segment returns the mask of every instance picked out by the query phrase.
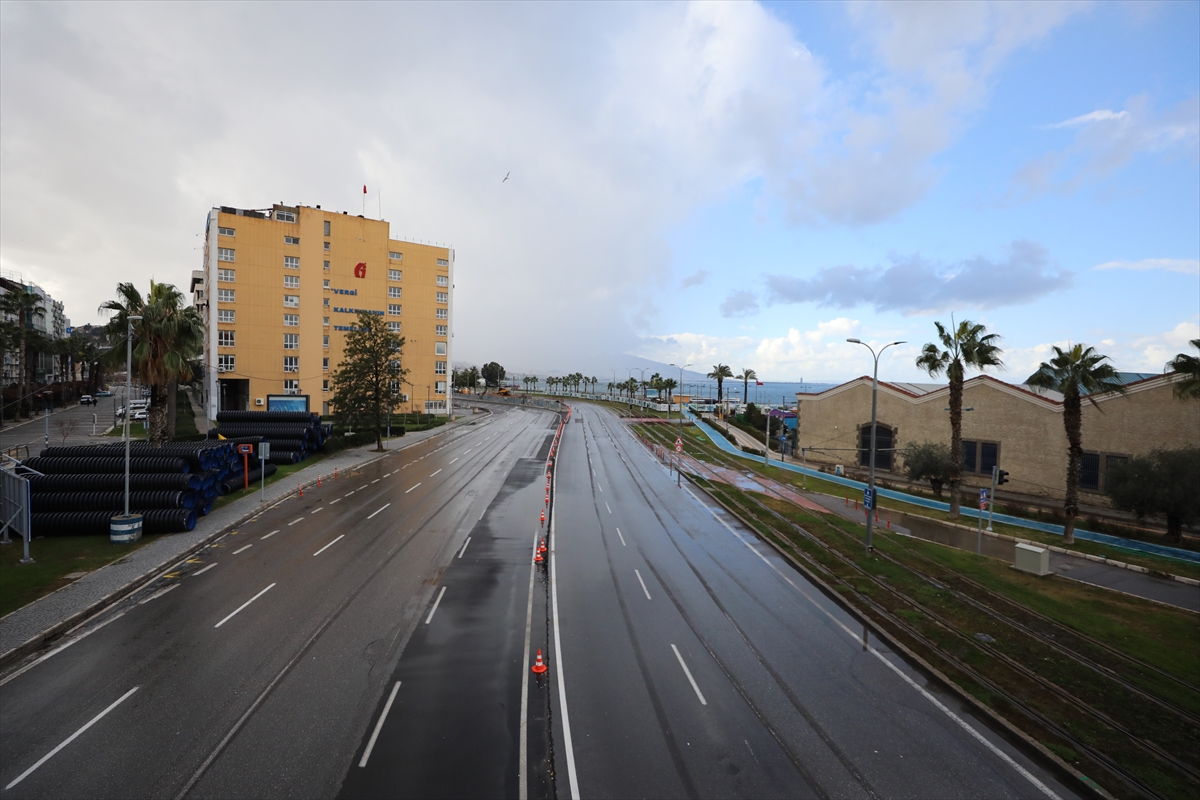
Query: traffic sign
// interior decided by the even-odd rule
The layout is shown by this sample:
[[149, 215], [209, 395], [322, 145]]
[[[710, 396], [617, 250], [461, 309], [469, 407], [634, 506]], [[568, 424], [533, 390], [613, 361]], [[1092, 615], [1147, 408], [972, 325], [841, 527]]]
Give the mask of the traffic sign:
[[73, 333], [73, 327], [69, 326], [68, 326], [66, 327], [65, 328], [65, 332], [68, 336], [69, 335]]
[[677, 453], [681, 453], [683, 448], [683, 443], [681, 437], [677, 437], [675, 444], [675, 449]]
[[253, 454], [254, 449], [253, 444], [246, 443], [238, 444], [238, 448], [237, 452], [244, 455]]
[[985, 487], [980, 489], [979, 506], [981, 510], [987, 509], [988, 499], [988, 491]]
[[872, 510], [874, 503], [874, 493], [872, 488], [869, 487], [864, 489], [864, 508], [868, 510]]

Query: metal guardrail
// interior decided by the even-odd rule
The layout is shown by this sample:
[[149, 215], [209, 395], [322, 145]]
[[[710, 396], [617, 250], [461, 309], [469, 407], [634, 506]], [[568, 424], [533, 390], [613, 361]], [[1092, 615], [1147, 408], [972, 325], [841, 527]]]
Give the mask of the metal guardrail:
[[9, 533], [10, 529], [24, 540], [24, 553], [20, 563], [33, 563], [29, 551], [31, 536], [31, 498], [29, 481], [15, 472], [16, 461], [5, 456], [0, 465], [0, 526], [0, 544], [11, 544]]

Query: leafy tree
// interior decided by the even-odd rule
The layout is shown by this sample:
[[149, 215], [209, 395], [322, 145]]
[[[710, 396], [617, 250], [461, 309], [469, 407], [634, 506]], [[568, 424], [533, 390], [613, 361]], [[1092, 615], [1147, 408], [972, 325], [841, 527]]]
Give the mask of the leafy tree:
[[[1200, 398], [1200, 357], [1194, 356], [1184, 353], [1180, 353], [1166, 365], [1167, 370], [1173, 374], [1180, 375], [1183, 379], [1175, 384], [1174, 392], [1176, 397], [1182, 400]], [[1200, 351], [1200, 339], [1193, 339], [1189, 343]]]
[[964, 320], [948, 330], [939, 322], [935, 322], [940, 345], [936, 342], [927, 343], [916, 361], [917, 366], [933, 377], [945, 372], [949, 380], [949, 398], [951, 433], [950, 451], [951, 459], [950, 486], [950, 519], [958, 519], [960, 512], [960, 488], [963, 457], [962, 446], [962, 403], [965, 372], [969, 367], [982, 371], [988, 367], [1003, 367], [999, 345], [1000, 336], [996, 334], [987, 334], [984, 325]]
[[1115, 369], [1105, 361], [1109, 358], [1080, 343], [1065, 351], [1054, 345], [1055, 356], [1047, 362], [1043, 362], [1035, 373], [1026, 380], [1026, 384], [1039, 389], [1055, 391], [1063, 395], [1063, 421], [1069, 447], [1066, 482], [1064, 544], [1073, 544], [1075, 519], [1078, 513], [1078, 490], [1083, 450], [1081, 441], [1082, 411], [1082, 400], [1085, 395], [1092, 405], [1098, 407], [1095, 397], [1104, 393], [1125, 391]]
[[1105, 477], [1106, 491], [1116, 508], [1133, 512], [1140, 521], [1148, 516], [1164, 515], [1167, 522], [1167, 540], [1174, 543], [1182, 542], [1182, 527], [1200, 522], [1200, 447], [1166, 450], [1156, 450], [1147, 456], [1132, 458], [1124, 464], [1110, 464]]
[[718, 386], [718, 391], [717, 400], [719, 406], [721, 402], [723, 390], [723, 381], [727, 378], [733, 378], [733, 374], [731, 368], [723, 364], [718, 364], [714, 366], [712, 371], [705, 376], [717, 381]]
[[944, 443], [926, 442], [904, 451], [903, 456], [904, 466], [909, 480], [915, 482], [928, 481], [936, 496], [941, 499], [943, 486], [950, 481], [952, 461], [949, 447]]
[[480, 371], [485, 381], [485, 388], [494, 387], [499, 388], [504, 380], [506, 375], [504, 368], [496, 362], [493, 361], [483, 366]]
[[757, 374], [755, 370], [748, 368], [743, 368], [742, 372], [734, 378], [743, 380], [744, 387], [743, 390], [743, 402], [748, 402], [748, 384], [749, 380], [757, 380]]
[[150, 387], [149, 440], [155, 446], [161, 446], [169, 438], [168, 423], [168, 393], [173, 395], [176, 381], [192, 379], [193, 371], [191, 361], [203, 352], [205, 325], [199, 312], [194, 306], [184, 306], [184, 295], [173, 285], [151, 281], [149, 293], [144, 299], [132, 283], [120, 283], [117, 287], [118, 299], [104, 302], [98, 310], [115, 312], [105, 329], [114, 345], [107, 355], [112, 364], [124, 364], [129, 317], [142, 316], [134, 323], [132, 359], [135, 374]]
[[13, 289], [0, 296], [0, 317], [8, 315], [15, 317], [15, 328], [10, 330], [9, 336], [18, 358], [17, 416], [19, 416], [24, 399], [30, 390], [28, 379], [28, 349], [33, 333], [30, 328], [34, 317], [44, 317], [46, 311], [40, 304], [40, 297], [21, 284], [9, 284]]
[[385, 416], [400, 398], [401, 383], [409, 372], [401, 364], [404, 338], [392, 332], [383, 317], [364, 311], [359, 311], [354, 329], [347, 334], [343, 357], [332, 376], [334, 390], [333, 407], [338, 416], [351, 422], [365, 422], [373, 426], [376, 432], [377, 451], [382, 451], [382, 432]]

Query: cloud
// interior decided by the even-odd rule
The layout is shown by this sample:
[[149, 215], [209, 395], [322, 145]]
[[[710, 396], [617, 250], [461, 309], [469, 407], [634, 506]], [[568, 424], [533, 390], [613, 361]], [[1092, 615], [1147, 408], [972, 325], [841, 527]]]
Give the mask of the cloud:
[[[1182, 322], [1167, 330], [1147, 336], [1110, 335], [1100, 339], [1081, 342], [1094, 347], [1101, 353], [1108, 356], [1112, 365], [1120, 371], [1151, 373], [1164, 372], [1166, 362], [1182, 352], [1195, 353], [1189, 341], [1200, 337], [1200, 321], [1194, 319]], [[1039, 365], [1053, 356], [1052, 345], [1065, 349], [1080, 341], [1061, 340], [1050, 343], [1042, 343], [1026, 348], [1006, 348], [1004, 358], [1012, 379], [1019, 383], [1036, 371]]]
[[1188, 158], [1195, 163], [1200, 142], [1200, 98], [1189, 98], [1164, 111], [1154, 110], [1145, 94], [1129, 98], [1125, 109], [1118, 111], [1101, 109], [1044, 127], [1050, 129], [1070, 129], [1075, 131], [1075, 139], [1066, 148], [1046, 152], [1022, 165], [1013, 176], [1013, 185], [1008, 194], [1009, 200], [1022, 201], [1047, 193], [1070, 194], [1089, 182], [1099, 181], [1128, 164], [1138, 155], [1155, 154], [1165, 158]]
[[1194, 259], [1145, 259], [1138, 261], [1110, 261], [1098, 265], [1093, 269], [1100, 270], [1120, 269], [1141, 271], [1146, 270], [1159, 270], [1189, 274], [1200, 274], [1200, 260]]
[[680, 288], [688, 288], [694, 286], [698, 286], [704, 283], [710, 275], [708, 271], [703, 269], [699, 269], [693, 274], [684, 279], [681, 283]]
[[725, 317], [739, 317], [757, 313], [759, 309], [759, 305], [755, 296], [752, 292], [741, 290], [730, 293], [720, 307], [721, 314]]
[[979, 256], [953, 264], [940, 264], [927, 261], [916, 255], [894, 260], [891, 266], [884, 268], [841, 266], [822, 268], [811, 278], [782, 275], [767, 275], [768, 304], [810, 302], [822, 306], [846, 308], [869, 304], [879, 311], [898, 311], [905, 314], [922, 314], [963, 307], [991, 308], [1026, 303], [1069, 285], [1073, 273], [1050, 266], [1047, 249], [1037, 243], [1019, 240], [1013, 242], [1006, 257], [994, 260]]

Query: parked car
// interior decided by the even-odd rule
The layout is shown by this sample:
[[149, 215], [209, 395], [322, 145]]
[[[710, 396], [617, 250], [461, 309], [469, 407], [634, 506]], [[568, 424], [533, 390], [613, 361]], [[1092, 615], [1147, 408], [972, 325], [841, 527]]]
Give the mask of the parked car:
[[113, 396], [113, 392], [106, 390], [102, 390], [97, 392], [95, 396], [96, 398], [105, 397], [109, 397]]
[[96, 405], [96, 400], [90, 395], [82, 395], [79, 400], [80, 405]]
[[148, 420], [148, 411], [144, 409], [139, 410], [135, 410], [131, 419], [134, 421], [144, 421]]

